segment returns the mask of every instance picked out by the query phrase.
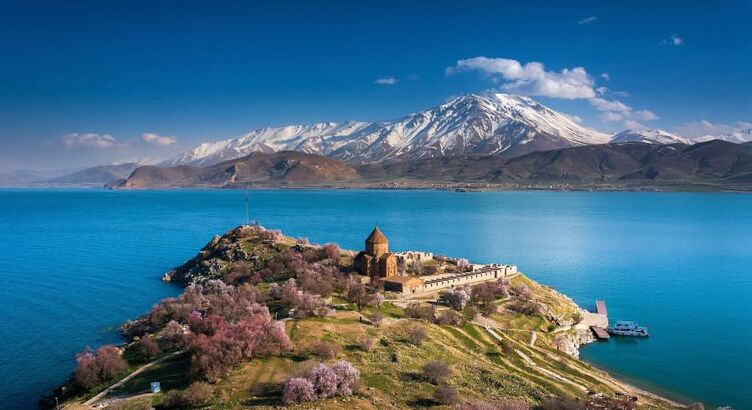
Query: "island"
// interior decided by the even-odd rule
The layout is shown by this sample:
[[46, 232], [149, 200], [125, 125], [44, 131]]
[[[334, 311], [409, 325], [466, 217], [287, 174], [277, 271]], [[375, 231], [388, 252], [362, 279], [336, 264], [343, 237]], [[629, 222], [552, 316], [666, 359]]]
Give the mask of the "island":
[[315, 244], [254, 224], [241, 226], [213, 238], [196, 256], [166, 273], [161, 279], [185, 286], [182, 295], [160, 301], [149, 313], [122, 325], [124, 344], [84, 350], [76, 356], [77, 367], [69, 380], [41, 402], [43, 407], [72, 409], [265, 408], [390, 409], [431, 407], [450, 409], [654, 409], [702, 408], [701, 404], [685, 405], [621, 382], [578, 358], [578, 347], [596, 340], [590, 327], [607, 327], [607, 316], [582, 309], [568, 297], [527, 277], [513, 264], [475, 264], [467, 260], [423, 251], [391, 252], [387, 236], [377, 227], [366, 237], [363, 251], [342, 250], [337, 244]]

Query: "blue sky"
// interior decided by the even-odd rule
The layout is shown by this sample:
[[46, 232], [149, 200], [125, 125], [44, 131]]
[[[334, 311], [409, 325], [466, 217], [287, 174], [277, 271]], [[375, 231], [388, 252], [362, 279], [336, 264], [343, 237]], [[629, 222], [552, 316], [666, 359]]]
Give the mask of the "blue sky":
[[[0, 171], [23, 168], [54, 169], [140, 158], [166, 157], [200, 142], [230, 137], [263, 126], [325, 121], [390, 119], [433, 106], [452, 96], [494, 88], [530, 94], [555, 109], [579, 117], [584, 125], [604, 131], [618, 131], [632, 125], [702, 134], [752, 121], [752, 1], [696, 2], [530, 2], [334, 2], [181, 2], [97, 1], [38, 2], [29, 0], [0, 2]], [[576, 86], [573, 90], [556, 90], [557, 81]]]

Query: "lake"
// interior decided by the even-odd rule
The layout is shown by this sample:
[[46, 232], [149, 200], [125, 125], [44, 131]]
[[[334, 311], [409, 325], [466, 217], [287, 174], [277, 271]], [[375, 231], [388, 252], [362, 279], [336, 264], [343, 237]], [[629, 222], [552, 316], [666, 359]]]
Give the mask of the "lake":
[[[461, 193], [433, 191], [265, 190], [250, 192], [251, 217], [269, 228], [277, 228], [289, 235], [307, 237], [314, 242], [336, 242], [349, 249], [358, 249], [376, 222], [396, 250], [418, 249], [483, 262], [511, 263], [536, 280], [560, 290], [588, 309], [596, 299], [606, 299], [611, 320], [634, 320], [649, 327], [652, 336], [646, 340], [618, 340], [588, 345], [581, 357], [627, 381], [676, 398], [744, 409], [752, 408], [752, 327], [747, 323], [752, 311], [752, 195], [714, 193], [532, 192]], [[117, 325], [146, 311], [159, 299], [180, 293], [179, 287], [160, 282], [161, 273], [193, 256], [212, 237], [246, 221], [242, 191], [218, 190], [129, 191], [0, 189], [0, 341], [0, 398], [5, 409], [32, 408], [38, 398], [72, 373], [76, 351], [118, 341]]]

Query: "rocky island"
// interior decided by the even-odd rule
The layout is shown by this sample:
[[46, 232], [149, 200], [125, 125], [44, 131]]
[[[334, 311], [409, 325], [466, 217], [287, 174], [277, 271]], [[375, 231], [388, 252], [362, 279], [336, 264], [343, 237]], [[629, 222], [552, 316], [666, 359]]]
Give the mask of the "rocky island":
[[317, 245], [251, 224], [216, 236], [193, 258], [163, 275], [163, 280], [186, 285], [182, 295], [161, 301], [147, 314], [122, 326], [125, 344], [80, 352], [72, 379], [41, 404], [50, 408], [61, 402], [68, 409], [100, 408], [125, 409], [172, 408], [348, 408], [368, 409], [429, 407], [467, 409], [671, 409], [689, 407], [625, 384], [578, 359], [578, 347], [594, 340], [589, 327], [605, 319], [579, 307], [570, 298], [525, 276], [510, 264], [474, 264], [464, 259], [433, 255], [429, 252], [390, 252], [386, 235], [377, 228], [367, 237], [362, 252], [344, 250], [334, 244]]

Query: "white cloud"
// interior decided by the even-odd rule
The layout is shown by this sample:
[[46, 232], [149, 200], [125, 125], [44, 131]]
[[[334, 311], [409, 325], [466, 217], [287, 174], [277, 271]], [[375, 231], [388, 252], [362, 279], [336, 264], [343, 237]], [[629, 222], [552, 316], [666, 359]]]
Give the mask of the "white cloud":
[[635, 110], [630, 106], [618, 100], [609, 100], [599, 97], [595, 98], [589, 99], [589, 103], [598, 110], [603, 112], [598, 117], [605, 122], [614, 122], [623, 121], [625, 126], [632, 129], [639, 129], [646, 127], [637, 121], [650, 121], [658, 119], [658, 116], [649, 110]]
[[114, 147], [117, 143], [117, 140], [109, 134], [87, 133], [71, 133], [61, 137], [60, 142], [68, 149], [73, 149], [82, 147], [87, 148], [98, 148], [102, 149]]
[[631, 95], [629, 92], [625, 91], [613, 91], [612, 94], [616, 96], [623, 97], [630, 97]]
[[599, 17], [595, 16], [589, 16], [578, 21], [578, 25], [585, 25], [593, 23], [597, 21]]
[[610, 81], [610, 74], [606, 72], [605, 72], [601, 74], [600, 77], [608, 81], [609, 79]]
[[682, 45], [683, 43], [683, 39], [676, 34], [673, 34], [667, 39], [662, 40], [661, 44], [667, 45], [678, 46]]
[[606, 94], [609, 90], [608, 88], [604, 86], [600, 86], [600, 87], [595, 88], [595, 90], [598, 95], [602, 95]]
[[629, 119], [624, 121], [624, 125], [629, 129], [633, 129], [638, 130], [647, 128], [646, 126], [634, 120]]
[[162, 146], [168, 146], [176, 143], [177, 141], [176, 137], [172, 136], [164, 136], [153, 133], [147, 133], [143, 133], [141, 137], [144, 142], [151, 144]]
[[530, 62], [523, 65], [517, 60], [501, 58], [489, 58], [480, 56], [468, 59], [458, 60], [456, 66], [446, 68], [447, 75], [465, 71], [479, 71], [490, 77], [495, 81], [501, 83], [500, 87], [506, 91], [535, 96], [544, 96], [553, 98], [576, 99], [591, 98], [595, 97], [594, 81], [583, 67], [565, 68], [561, 72], [547, 71], [542, 63], [536, 62]]
[[382, 85], [393, 85], [397, 83], [399, 81], [395, 78], [390, 76], [391, 77], [386, 77], [380, 78], [374, 81], [375, 84]]
[[675, 127], [675, 131], [679, 134], [691, 138], [704, 140], [717, 138], [737, 142], [744, 142], [752, 140], [752, 122], [739, 121], [732, 124], [718, 123], [713, 123], [707, 120], [691, 122]]

